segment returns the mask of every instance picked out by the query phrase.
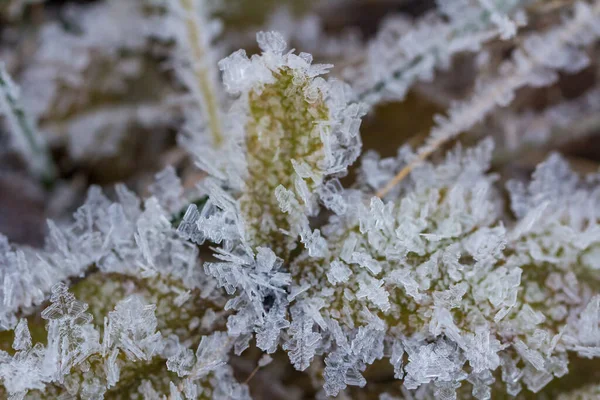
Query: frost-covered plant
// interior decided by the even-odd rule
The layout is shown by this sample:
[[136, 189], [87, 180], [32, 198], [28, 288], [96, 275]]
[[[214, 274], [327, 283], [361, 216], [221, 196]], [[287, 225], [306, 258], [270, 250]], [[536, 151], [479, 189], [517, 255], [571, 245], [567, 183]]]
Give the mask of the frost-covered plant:
[[[0, 351], [1, 394], [12, 399], [41, 398], [248, 399], [251, 389], [234, 376], [235, 359], [254, 343], [264, 354], [258, 367], [269, 364], [272, 354], [283, 350], [296, 371], [311, 371], [324, 396], [334, 396], [368, 384], [365, 371], [379, 359], [390, 365], [403, 398], [437, 399], [514, 397], [543, 391], [552, 380], [567, 375], [571, 365], [600, 356], [600, 173], [580, 177], [559, 154], [552, 154], [536, 168], [530, 180], [499, 184], [499, 174], [489, 171], [495, 144], [489, 138], [465, 149], [459, 143], [438, 162], [426, 162], [428, 155], [511, 99], [522, 86], [547, 86], [557, 79], [556, 71], [578, 72], [590, 62], [583, 49], [600, 37], [600, 2], [575, 4], [571, 17], [543, 33], [529, 33], [494, 78], [481, 81], [470, 98], [451, 107], [446, 118], [438, 118], [426, 144], [416, 151], [404, 145], [395, 157], [382, 159], [372, 151], [362, 156], [355, 185], [345, 189], [340, 182], [361, 153], [360, 119], [381, 96], [370, 97], [368, 107], [356, 100], [365, 97], [344, 82], [325, 78], [332, 66], [314, 63], [311, 55], [288, 50], [282, 34], [261, 31], [257, 36], [260, 53], [248, 57], [243, 49], [211, 65], [214, 28], [196, 14], [202, 2], [183, 0], [169, 4], [160, 18], [174, 29], [177, 63], [183, 82], [193, 98], [180, 144], [195, 156], [196, 164], [208, 173], [195, 190], [185, 191], [173, 167], [161, 171], [143, 201], [121, 184], [115, 190], [118, 201], [113, 202], [94, 186], [70, 225], [50, 222], [46, 248], [37, 251], [0, 240], [0, 328], [14, 331], [12, 347]], [[414, 38], [401, 43], [402, 60], [391, 64], [392, 76], [367, 75], [377, 81], [366, 93], [377, 93], [382, 85], [401, 96], [416, 77], [430, 74], [438, 61], [444, 65], [455, 50], [475, 49], [493, 37], [511, 38], [524, 20], [520, 1], [440, 2], [440, 34], [413, 55]], [[592, 384], [562, 396], [592, 396], [599, 389]], [[427, 36], [421, 25], [415, 28], [417, 37]], [[469, 10], [461, 21], [458, 8]], [[217, 66], [222, 74], [222, 85], [217, 82]]]
[[402, 99], [416, 80], [429, 80], [433, 78], [435, 68], [446, 68], [454, 54], [467, 51], [474, 52], [481, 50], [482, 44], [497, 37], [508, 39], [514, 36], [519, 26], [524, 25], [526, 20], [522, 8], [531, 1], [515, 0], [474, 0], [442, 1], [438, 0], [436, 9], [415, 24], [403, 17], [388, 20], [375, 39], [369, 44], [364, 61], [356, 68], [348, 68], [345, 72], [346, 77], [353, 85], [360, 100], [370, 105], [386, 100]]

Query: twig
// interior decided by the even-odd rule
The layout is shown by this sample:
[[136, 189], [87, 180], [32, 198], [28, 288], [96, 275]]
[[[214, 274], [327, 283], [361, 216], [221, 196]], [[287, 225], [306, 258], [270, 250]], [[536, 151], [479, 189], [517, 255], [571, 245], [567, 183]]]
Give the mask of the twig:
[[250, 374], [243, 383], [247, 385], [250, 382], [255, 375], [260, 369], [261, 368], [260, 364], [257, 364], [256, 366]]
[[431, 148], [427, 151], [419, 154], [417, 158], [410, 163], [404, 167], [396, 174], [392, 180], [388, 182], [385, 186], [376, 193], [376, 197], [382, 198], [392, 189], [404, 179], [412, 170], [415, 167], [422, 162], [432, 153], [443, 144], [446, 140], [439, 140], [435, 143], [433, 143]]

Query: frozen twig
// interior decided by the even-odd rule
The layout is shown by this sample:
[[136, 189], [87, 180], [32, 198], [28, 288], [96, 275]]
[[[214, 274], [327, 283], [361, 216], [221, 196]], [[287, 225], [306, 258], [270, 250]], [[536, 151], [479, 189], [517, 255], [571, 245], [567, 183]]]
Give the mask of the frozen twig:
[[376, 193], [379, 198], [383, 197], [409, 174], [411, 170], [444, 144], [471, 128], [484, 118], [498, 106], [506, 106], [511, 102], [517, 90], [527, 85], [538, 87], [547, 86], [555, 82], [557, 78], [555, 70], [562, 70], [573, 73], [582, 69], [590, 62], [585, 54], [577, 49], [590, 43], [600, 32], [597, 27], [600, 23], [600, 2], [596, 1], [591, 7], [585, 3], [578, 3], [575, 8], [575, 15], [560, 26], [542, 35], [534, 34], [525, 39], [523, 46], [514, 53], [512, 60], [501, 66], [499, 76], [487, 83], [480, 83], [473, 96], [468, 100], [451, 106], [447, 117], [437, 116], [437, 125], [432, 129], [427, 143], [418, 150], [415, 158], [399, 171], [393, 179]]
[[199, 5], [197, 0], [179, 0], [182, 11], [185, 26], [187, 50], [189, 51], [190, 65], [191, 70], [195, 79], [196, 88], [191, 88], [194, 94], [198, 96], [209, 127], [210, 133], [215, 147], [220, 147], [223, 141], [223, 131], [220, 116], [220, 110], [217, 89], [211, 68], [210, 59], [207, 60], [209, 36], [203, 29], [207, 24], [199, 19], [198, 12]]
[[45, 182], [51, 182], [55, 177], [56, 173], [56, 169], [52, 161], [51, 155], [44, 139], [32, 118], [28, 115], [21, 102], [20, 95], [20, 90], [12, 80], [5, 67], [4, 64], [0, 63], [0, 110], [6, 118], [13, 145], [21, 154], [33, 174]]

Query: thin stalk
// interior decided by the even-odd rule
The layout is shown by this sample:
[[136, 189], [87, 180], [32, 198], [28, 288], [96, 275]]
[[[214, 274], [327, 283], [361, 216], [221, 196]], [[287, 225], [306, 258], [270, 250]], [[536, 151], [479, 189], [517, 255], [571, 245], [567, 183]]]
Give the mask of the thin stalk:
[[0, 63], [0, 110], [5, 116], [7, 120], [10, 134], [15, 148], [21, 153], [31, 172], [45, 183], [49, 184], [53, 182], [56, 176], [56, 168], [53, 162], [51, 155], [44, 139], [38, 130], [33, 118], [27, 113], [21, 102], [19, 94], [19, 89], [8, 73], [3, 63]]
[[377, 192], [376, 196], [382, 198], [398, 184], [417, 166], [421, 163], [440, 147], [463, 132], [466, 131], [491, 112], [497, 105], [498, 101], [504, 97], [507, 92], [513, 92], [528, 82], [526, 76], [518, 75], [510, 75], [495, 81], [491, 85], [487, 86], [483, 92], [477, 93], [468, 101], [450, 110], [448, 119], [444, 119], [444, 123], [433, 128], [429, 136], [429, 141], [418, 150], [416, 158], [404, 167], [381, 189]]
[[198, 91], [202, 97], [202, 104], [212, 137], [214, 146], [219, 148], [224, 140], [220, 118], [219, 105], [217, 90], [211, 77], [209, 64], [207, 60], [208, 49], [204, 48], [206, 42], [198, 18], [194, 17], [197, 10], [194, 0], [180, 0], [180, 4], [185, 13], [184, 17], [186, 30], [187, 40], [191, 54], [191, 65]]

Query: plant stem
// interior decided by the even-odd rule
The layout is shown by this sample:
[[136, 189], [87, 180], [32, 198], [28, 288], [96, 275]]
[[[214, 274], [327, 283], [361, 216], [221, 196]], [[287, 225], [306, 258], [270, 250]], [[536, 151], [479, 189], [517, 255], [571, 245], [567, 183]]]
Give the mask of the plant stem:
[[185, 24], [188, 44], [191, 55], [191, 66], [197, 85], [197, 89], [202, 97], [201, 101], [215, 147], [220, 147], [223, 141], [223, 135], [220, 117], [217, 90], [210, 75], [210, 67], [206, 61], [208, 51], [205, 46], [205, 40], [198, 18], [194, 17], [197, 10], [194, 0], [180, 0], [181, 6], [185, 12]]
[[21, 102], [19, 94], [19, 89], [13, 81], [7, 71], [3, 63], [0, 63], [0, 111], [6, 116], [9, 128], [9, 132], [12, 136], [13, 144], [22, 155], [29, 168], [33, 174], [47, 184], [51, 184], [56, 177], [56, 168], [52, 160], [51, 155], [44, 139], [38, 130], [36, 125], [31, 116], [27, 114]]

